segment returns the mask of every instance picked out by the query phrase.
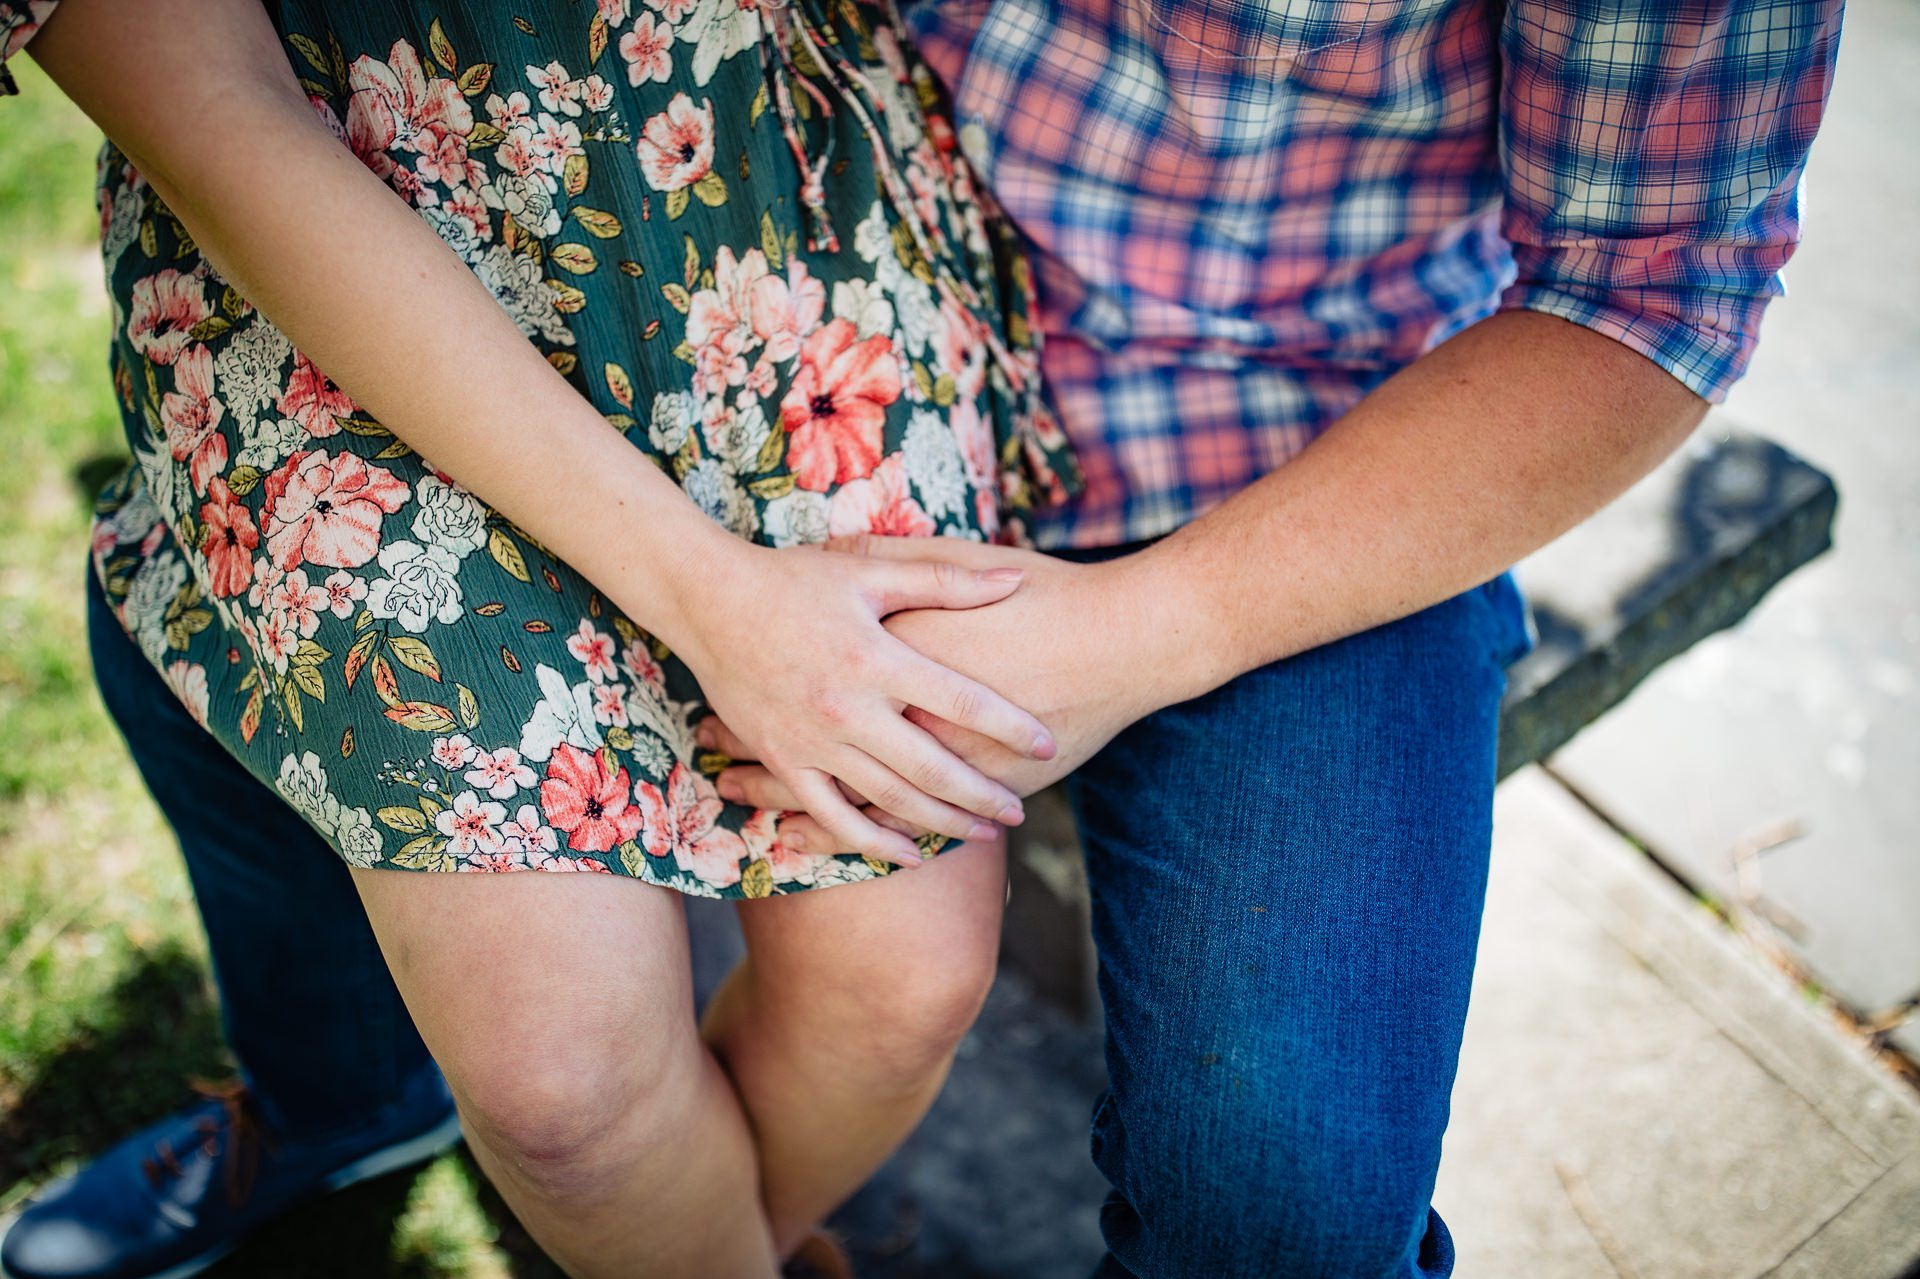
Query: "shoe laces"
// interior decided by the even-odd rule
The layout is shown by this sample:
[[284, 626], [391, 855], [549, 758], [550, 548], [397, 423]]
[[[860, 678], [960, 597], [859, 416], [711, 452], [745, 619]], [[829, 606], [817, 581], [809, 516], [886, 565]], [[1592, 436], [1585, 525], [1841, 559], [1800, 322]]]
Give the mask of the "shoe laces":
[[[255, 1097], [245, 1083], [238, 1080], [214, 1081], [195, 1079], [187, 1081], [194, 1092], [203, 1098], [220, 1103], [220, 1115], [204, 1114], [195, 1123], [196, 1145], [209, 1160], [219, 1157], [222, 1132], [230, 1134], [229, 1158], [225, 1161], [224, 1186], [229, 1205], [238, 1208], [247, 1201], [255, 1184], [263, 1150], [273, 1145]], [[156, 1145], [153, 1155], [142, 1159], [142, 1171], [156, 1190], [183, 1171], [180, 1154], [169, 1140], [162, 1139]]]

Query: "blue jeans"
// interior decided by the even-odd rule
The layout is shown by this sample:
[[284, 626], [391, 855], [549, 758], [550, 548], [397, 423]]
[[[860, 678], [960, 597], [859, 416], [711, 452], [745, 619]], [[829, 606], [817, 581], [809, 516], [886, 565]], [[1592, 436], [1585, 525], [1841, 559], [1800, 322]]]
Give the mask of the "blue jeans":
[[87, 571], [89, 640], [97, 684], [149, 789], [178, 836], [208, 938], [227, 1040], [275, 1130], [299, 1139], [322, 1141], [365, 1125], [380, 1109], [400, 1101], [403, 1084], [431, 1062], [389, 974], [344, 863], [278, 795], [255, 780], [189, 713], [115, 619], [90, 564]]
[[1100, 1218], [1107, 1249], [1099, 1279], [1403, 1279], [1452, 1273], [1453, 1244], [1430, 1204], [1466, 1010], [1486, 881], [1503, 668], [1530, 645], [1524, 603], [1505, 576], [1404, 619], [1251, 672], [1202, 697], [1158, 712], [1123, 732], [1069, 781], [1087, 859], [1110, 1082], [1092, 1118], [1093, 1157], [1112, 1187]]

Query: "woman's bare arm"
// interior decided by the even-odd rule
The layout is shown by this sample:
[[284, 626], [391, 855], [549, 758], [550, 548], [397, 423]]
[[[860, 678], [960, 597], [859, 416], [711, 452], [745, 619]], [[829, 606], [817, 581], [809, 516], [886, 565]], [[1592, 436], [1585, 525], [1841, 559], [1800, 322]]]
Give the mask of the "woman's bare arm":
[[[1024, 755], [1052, 752], [1041, 723], [985, 687], [925, 660], [883, 630], [881, 615], [914, 606], [970, 607], [1005, 597], [1019, 580], [930, 565], [880, 565], [814, 551], [773, 551], [743, 542], [710, 520], [558, 374], [434, 231], [324, 127], [301, 91], [276, 33], [256, 0], [66, 0], [34, 40], [30, 53], [133, 161], [221, 274], [381, 423], [601, 587], [624, 611], [683, 655], [711, 700], [851, 849], [911, 861], [911, 843], [868, 822], [842, 800], [830, 779], [884, 791], [935, 820], [928, 825], [963, 837], [1006, 812], [1015, 798], [901, 717], [904, 705], [961, 716]], [[764, 644], [764, 619], [781, 618], [784, 643]]]

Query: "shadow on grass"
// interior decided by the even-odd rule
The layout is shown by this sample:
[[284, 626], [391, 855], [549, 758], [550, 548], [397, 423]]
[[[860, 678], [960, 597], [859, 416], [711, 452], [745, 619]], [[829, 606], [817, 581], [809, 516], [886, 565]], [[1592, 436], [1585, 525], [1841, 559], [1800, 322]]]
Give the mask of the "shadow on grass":
[[0, 1120], [0, 1187], [28, 1177], [44, 1180], [62, 1161], [94, 1155], [132, 1130], [181, 1105], [186, 1095], [185, 1080], [195, 1077], [218, 1078], [232, 1071], [221, 1044], [217, 1009], [211, 1001], [200, 957], [172, 941], [137, 953], [135, 962], [97, 1008], [84, 1015], [65, 1043], [43, 1057], [34, 1076], [21, 1080]]
[[[0, 1117], [0, 1188], [26, 1180], [43, 1183], [69, 1162], [83, 1161], [192, 1100], [188, 1079], [228, 1077], [234, 1068], [224, 1049], [218, 1013], [200, 956], [175, 942], [143, 950], [109, 993], [15, 1089]], [[514, 1279], [560, 1279], [560, 1273], [529, 1238], [462, 1148], [456, 1154], [487, 1223], [478, 1230], [436, 1231], [431, 1223], [408, 1231], [409, 1247], [396, 1249], [396, 1227], [408, 1211], [421, 1170], [403, 1170], [314, 1201], [270, 1226], [207, 1274], [213, 1279], [337, 1279], [341, 1276], [398, 1279], [444, 1279], [469, 1273], [463, 1257], [488, 1234]], [[498, 1259], [485, 1272], [499, 1273]]]

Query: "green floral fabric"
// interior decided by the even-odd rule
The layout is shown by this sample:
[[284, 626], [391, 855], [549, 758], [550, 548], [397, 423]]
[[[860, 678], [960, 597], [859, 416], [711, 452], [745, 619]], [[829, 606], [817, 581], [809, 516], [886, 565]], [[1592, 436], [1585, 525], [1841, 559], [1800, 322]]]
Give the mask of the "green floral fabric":
[[[1041, 397], [1026, 263], [957, 152], [941, 95], [888, 7], [844, 1], [535, 0], [513, 7], [293, 2], [270, 7], [316, 113], [459, 254], [552, 364], [712, 517], [742, 537], [782, 546], [858, 531], [1018, 540], [1022, 511], [1072, 490], [1072, 461]], [[576, 573], [373, 420], [214, 271], [136, 171], [108, 146], [97, 184], [115, 330], [111, 364], [134, 461], [99, 497], [92, 556], [122, 622], [199, 720], [355, 865], [434, 871], [553, 870], [622, 873], [697, 895], [762, 896], [886, 873], [860, 858], [805, 856], [782, 841], [779, 814], [724, 804], [690, 735], [706, 708], [690, 671]], [[9, 53], [51, 6], [0, 0]]]

